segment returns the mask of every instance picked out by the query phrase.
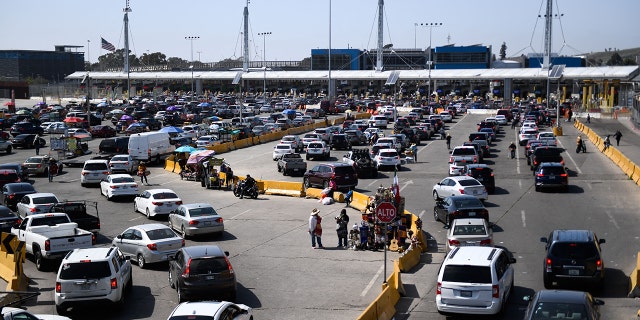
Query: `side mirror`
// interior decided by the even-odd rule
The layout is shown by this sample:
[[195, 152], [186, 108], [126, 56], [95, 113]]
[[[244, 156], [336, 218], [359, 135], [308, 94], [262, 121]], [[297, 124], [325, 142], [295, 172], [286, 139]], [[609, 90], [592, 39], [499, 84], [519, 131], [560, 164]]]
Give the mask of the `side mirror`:
[[548, 241], [546, 237], [541, 237], [540, 240], [540, 242], [547, 243], [548, 243]]
[[118, 239], [122, 239], [122, 235], [120, 234], [115, 237]]
[[599, 239], [598, 243], [601, 244], [606, 243], [606, 240], [604, 239]]
[[229, 256], [229, 252], [228, 251], [224, 251], [225, 255], [228, 256]]

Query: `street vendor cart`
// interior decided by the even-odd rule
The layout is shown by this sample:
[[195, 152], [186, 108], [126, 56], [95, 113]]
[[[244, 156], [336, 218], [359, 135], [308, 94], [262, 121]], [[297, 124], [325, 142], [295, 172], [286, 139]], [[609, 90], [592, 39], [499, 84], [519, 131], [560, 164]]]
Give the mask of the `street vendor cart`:
[[223, 158], [217, 158], [213, 157], [208, 160], [205, 165], [205, 177], [203, 183], [203, 187], [206, 187], [208, 189], [221, 189], [230, 190], [235, 183], [234, 182], [235, 177], [234, 176], [230, 166], [225, 162]]

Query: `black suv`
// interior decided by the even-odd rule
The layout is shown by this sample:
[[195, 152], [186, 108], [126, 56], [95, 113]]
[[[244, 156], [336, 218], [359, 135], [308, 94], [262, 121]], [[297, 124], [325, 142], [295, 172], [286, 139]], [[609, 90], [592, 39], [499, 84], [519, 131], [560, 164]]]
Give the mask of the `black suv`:
[[224, 296], [231, 301], [235, 301], [237, 290], [237, 285], [235, 273], [228, 258], [229, 252], [221, 250], [218, 246], [212, 245], [199, 245], [195, 246], [182, 247], [175, 255], [169, 257], [169, 283], [170, 287], [176, 289], [178, 294], [178, 301], [181, 302], [197, 297], [202, 297], [207, 298], [211, 296]]
[[329, 181], [333, 178], [339, 190], [352, 189], [356, 187], [358, 183], [358, 178], [354, 167], [346, 163], [335, 162], [331, 163], [320, 164], [315, 166], [304, 174], [303, 182], [304, 188], [314, 187], [325, 188], [329, 187]]
[[546, 146], [540, 146], [533, 151], [530, 156], [530, 167], [532, 171], [535, 171], [541, 163], [546, 162], [556, 162], [560, 163], [564, 166], [564, 161], [561, 155], [564, 149], [556, 147]]
[[15, 137], [18, 135], [23, 134], [36, 134], [43, 135], [44, 133], [44, 129], [30, 122], [18, 122], [20, 123], [15, 123], [10, 129], [10, 134]]
[[601, 289], [604, 283], [605, 271], [604, 262], [601, 253], [600, 244], [605, 243], [605, 239], [598, 239], [595, 233], [589, 230], [555, 230], [550, 233], [549, 238], [541, 238], [541, 242], [545, 243], [546, 256], [544, 260], [543, 270], [544, 288], [550, 288], [556, 285], [565, 284], [582, 283], [590, 285], [597, 290]]
[[464, 173], [468, 176], [470, 176], [474, 178], [484, 185], [487, 190], [487, 192], [491, 194], [495, 193], [495, 180], [493, 171], [490, 167], [485, 164], [468, 164], [465, 166]]
[[331, 149], [338, 150], [351, 150], [352, 147], [350, 142], [350, 138], [345, 134], [334, 134], [330, 137], [330, 141], [329, 144], [331, 148]]
[[535, 191], [539, 191], [544, 188], [560, 188], [564, 192], [568, 192], [568, 174], [565, 168], [561, 163], [553, 162], [544, 162], [540, 164], [535, 172]]
[[114, 137], [112, 138], [107, 138], [102, 140], [99, 145], [99, 153], [102, 154], [112, 155], [121, 154], [128, 154], [128, 149], [129, 137]]

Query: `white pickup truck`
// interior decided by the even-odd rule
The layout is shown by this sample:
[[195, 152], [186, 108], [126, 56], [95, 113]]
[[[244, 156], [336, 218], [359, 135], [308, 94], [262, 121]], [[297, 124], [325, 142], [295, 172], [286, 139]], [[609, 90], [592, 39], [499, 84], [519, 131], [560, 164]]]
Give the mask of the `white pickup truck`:
[[91, 248], [95, 242], [95, 237], [93, 233], [82, 229], [79, 229], [77, 223], [71, 221], [66, 213], [44, 213], [30, 215], [24, 218], [24, 219], [17, 228], [12, 228], [11, 233], [17, 236], [20, 241], [24, 241], [27, 253], [33, 256], [37, 269], [40, 270], [46, 269], [48, 260], [62, 259], [69, 252], [77, 248]]

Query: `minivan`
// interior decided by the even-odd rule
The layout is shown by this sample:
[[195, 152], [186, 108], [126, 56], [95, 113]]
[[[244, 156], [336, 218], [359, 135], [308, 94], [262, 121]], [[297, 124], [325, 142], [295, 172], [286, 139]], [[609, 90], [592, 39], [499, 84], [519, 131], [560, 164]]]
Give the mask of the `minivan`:
[[514, 287], [514, 269], [512, 265], [516, 260], [504, 249], [495, 247], [475, 246], [464, 246], [453, 249], [445, 258], [438, 272], [436, 291], [436, 306], [439, 313], [476, 314], [487, 314], [491, 315], [498, 314], [504, 307]]
[[113, 155], [120, 154], [124, 154], [128, 153], [129, 137], [113, 137], [111, 138], [107, 138], [102, 140], [99, 145], [99, 153], [102, 154]]
[[304, 174], [303, 182], [304, 188], [314, 187], [325, 188], [329, 187], [329, 182], [332, 178], [336, 183], [338, 190], [350, 190], [355, 188], [358, 183], [358, 178], [354, 167], [346, 163], [336, 162], [328, 163], [318, 164]]

